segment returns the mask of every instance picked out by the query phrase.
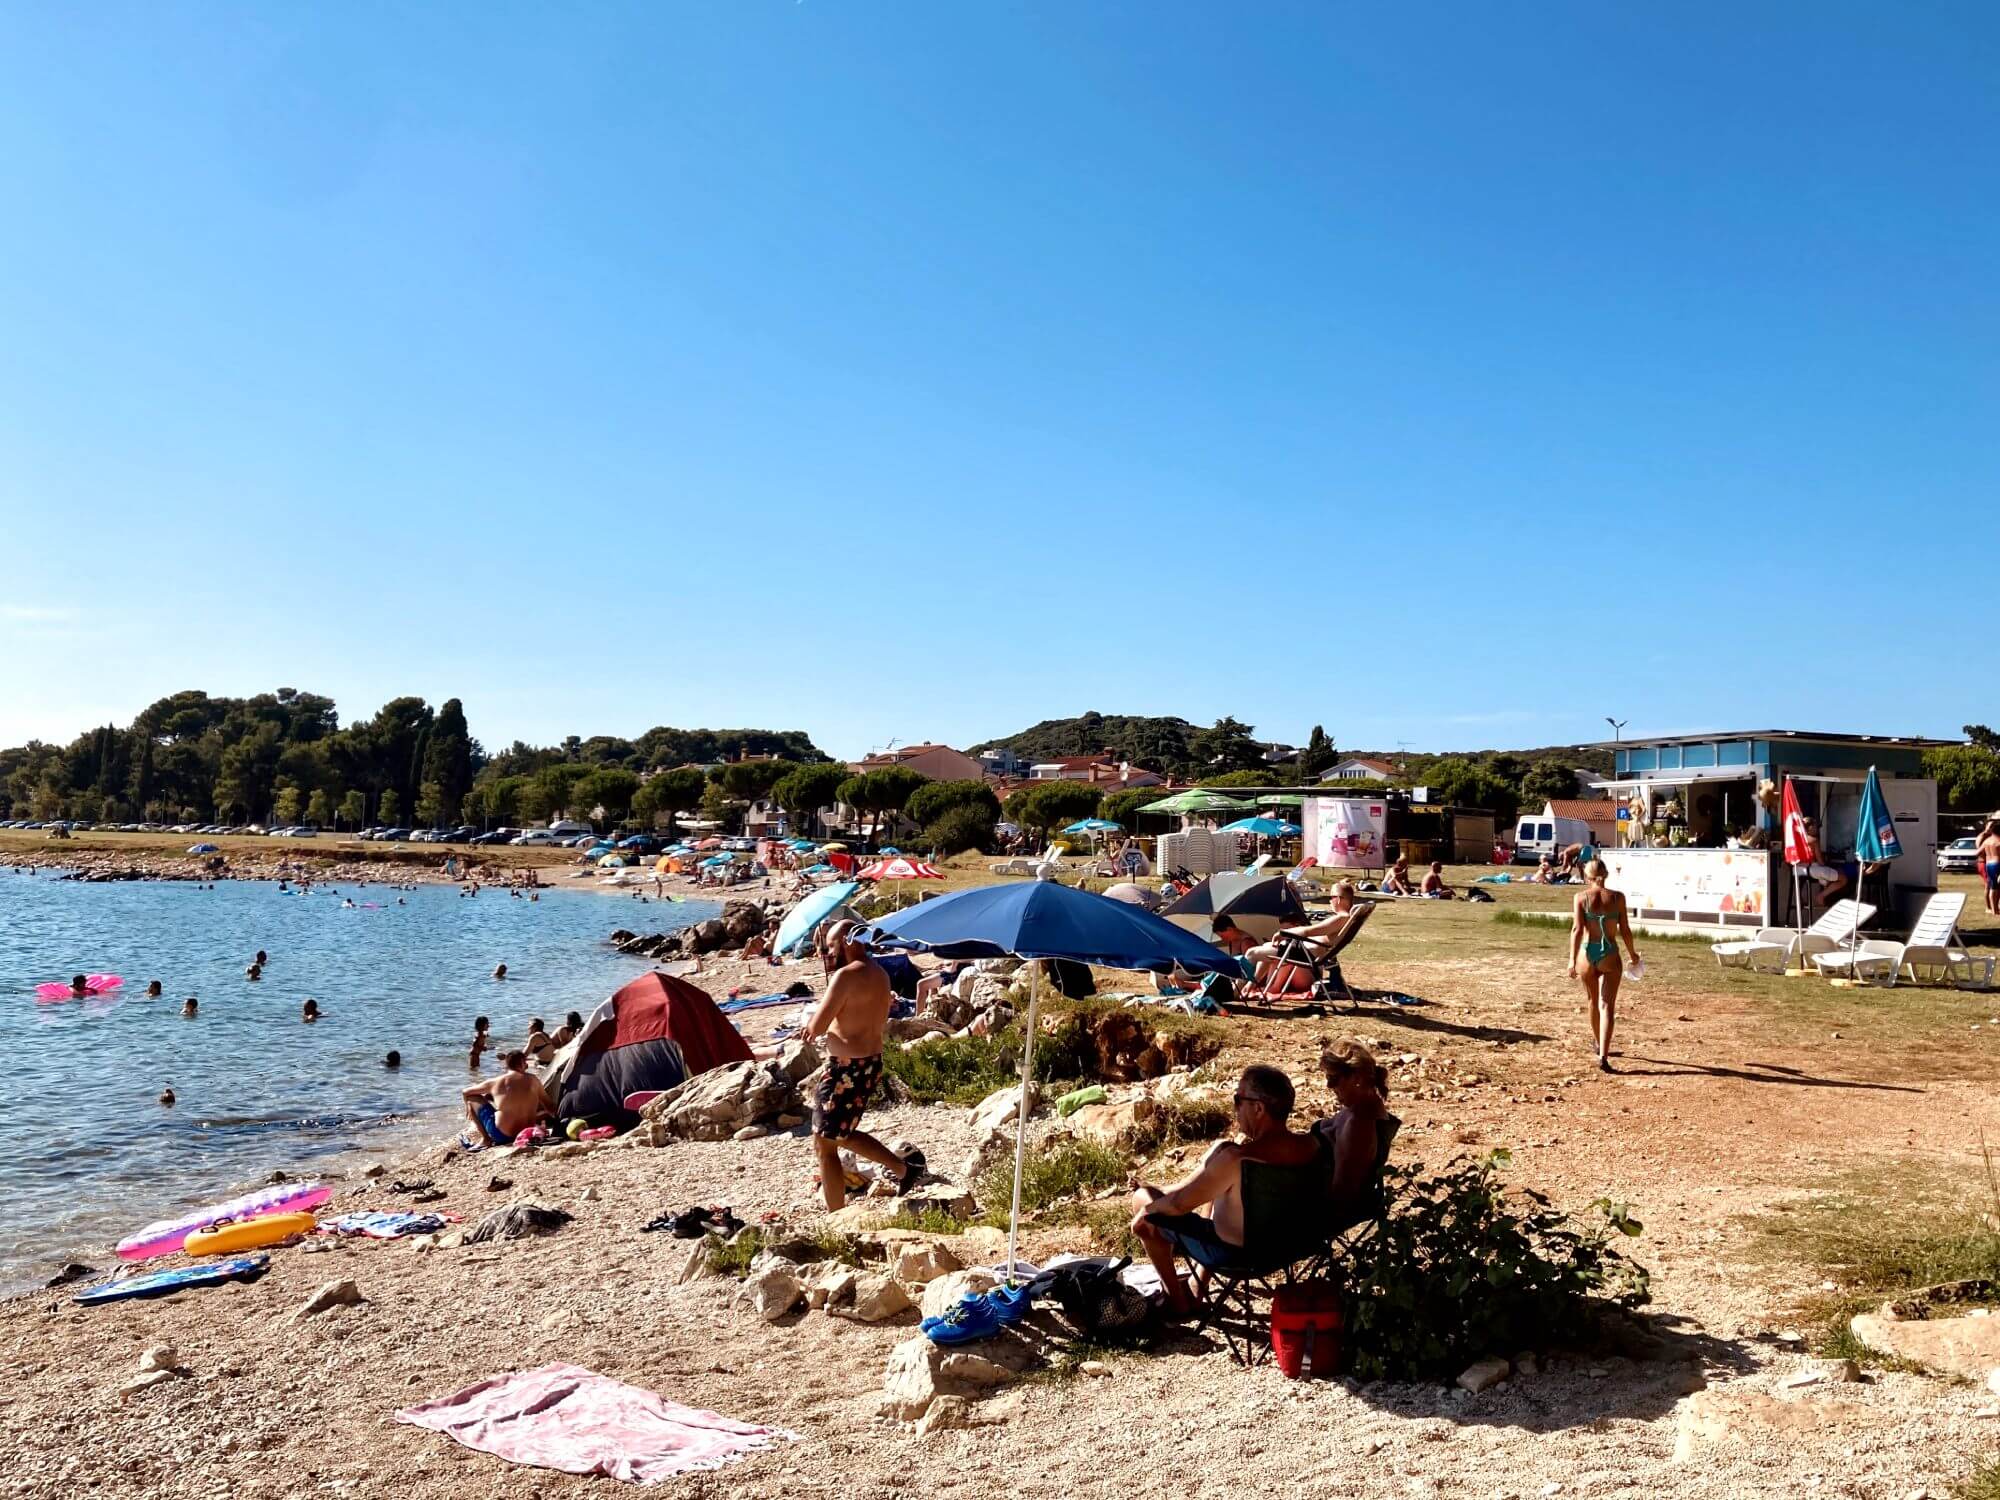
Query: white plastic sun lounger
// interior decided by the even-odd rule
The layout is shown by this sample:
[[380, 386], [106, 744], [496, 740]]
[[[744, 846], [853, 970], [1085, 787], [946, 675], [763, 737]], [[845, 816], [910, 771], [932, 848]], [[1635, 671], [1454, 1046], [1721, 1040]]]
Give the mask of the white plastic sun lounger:
[[1861, 943], [1851, 959], [1846, 950], [1815, 954], [1812, 961], [1822, 973], [1893, 985], [1900, 976], [1915, 982], [1947, 982], [1963, 987], [1985, 988], [1992, 984], [1997, 961], [1994, 956], [1968, 954], [1955, 929], [1966, 899], [1962, 893], [1938, 893], [1929, 898], [1905, 942], [1871, 941]]
[[1828, 953], [1849, 943], [1858, 928], [1874, 915], [1875, 907], [1843, 898], [1802, 933], [1790, 928], [1761, 928], [1753, 939], [1717, 942], [1710, 946], [1719, 964], [1778, 972], [1817, 953]]

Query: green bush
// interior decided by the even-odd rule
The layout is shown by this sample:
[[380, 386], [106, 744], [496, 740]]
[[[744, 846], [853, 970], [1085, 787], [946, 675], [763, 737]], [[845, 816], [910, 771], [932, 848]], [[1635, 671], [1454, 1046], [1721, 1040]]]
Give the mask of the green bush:
[[[942, 858], [969, 850], [991, 851], [996, 817], [977, 805], [959, 805], [948, 809], [922, 827], [919, 844]], [[986, 795], [989, 802], [993, 799], [990, 792]]]
[[726, 1241], [715, 1235], [708, 1236], [712, 1245], [709, 1258], [710, 1268], [720, 1274], [732, 1275], [740, 1279], [746, 1276], [750, 1263], [763, 1248], [764, 1240], [763, 1230], [751, 1225], [741, 1230], [731, 1239]]
[[[1048, 1142], [1028, 1154], [1022, 1165], [1021, 1209], [1025, 1215], [1077, 1197], [1127, 1185], [1133, 1172], [1132, 1157], [1119, 1150], [1096, 1142], [1064, 1136]], [[983, 1173], [974, 1188], [975, 1197], [985, 1210], [987, 1222], [1005, 1226], [1010, 1211], [1013, 1177], [1013, 1157], [1011, 1152]]]
[[1474, 1360], [1491, 1354], [1589, 1341], [1598, 1307], [1636, 1308], [1648, 1300], [1648, 1273], [1615, 1249], [1615, 1237], [1638, 1235], [1642, 1226], [1620, 1205], [1597, 1201], [1604, 1223], [1581, 1229], [1532, 1191], [1518, 1190], [1527, 1205], [1518, 1209], [1497, 1172], [1509, 1153], [1496, 1151], [1478, 1161], [1459, 1161], [1435, 1176], [1420, 1178], [1412, 1170], [1391, 1168], [1383, 1174], [1387, 1211], [1338, 1265], [1353, 1371], [1363, 1379], [1449, 1379]]
[[[908, 1047], [890, 1047], [884, 1054], [885, 1071], [898, 1079], [916, 1102], [973, 1105], [996, 1090], [1014, 1086], [1019, 1082], [1022, 1034], [1017, 1022], [988, 1037], [943, 1036]], [[1036, 1043], [1034, 1074], [1046, 1091], [1065, 1092], [1094, 1076], [1095, 1054], [1083, 1025], [1074, 1017], [1065, 1017]]]

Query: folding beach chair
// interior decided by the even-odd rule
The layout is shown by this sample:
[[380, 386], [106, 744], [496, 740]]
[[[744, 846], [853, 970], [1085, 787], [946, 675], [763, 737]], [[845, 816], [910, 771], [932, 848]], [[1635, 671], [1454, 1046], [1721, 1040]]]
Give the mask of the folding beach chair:
[[1279, 1287], [1329, 1276], [1341, 1249], [1381, 1217], [1384, 1203], [1380, 1178], [1401, 1123], [1396, 1116], [1385, 1116], [1378, 1126], [1378, 1149], [1372, 1175], [1358, 1210], [1343, 1217], [1335, 1214], [1330, 1194], [1328, 1169], [1323, 1161], [1292, 1168], [1245, 1161], [1241, 1170], [1246, 1244], [1222, 1265], [1210, 1267], [1183, 1255], [1188, 1277], [1199, 1305], [1199, 1325], [1220, 1331], [1234, 1361], [1252, 1367], [1269, 1355], [1269, 1303]]
[[1280, 952], [1263, 986], [1238, 988], [1236, 999], [1277, 1004], [1292, 1000], [1309, 1001], [1329, 1008], [1344, 999], [1351, 1009], [1358, 1010], [1360, 1002], [1345, 980], [1338, 956], [1357, 937], [1376, 907], [1373, 903], [1363, 903], [1330, 943], [1290, 936], [1282, 932], [1276, 938]]

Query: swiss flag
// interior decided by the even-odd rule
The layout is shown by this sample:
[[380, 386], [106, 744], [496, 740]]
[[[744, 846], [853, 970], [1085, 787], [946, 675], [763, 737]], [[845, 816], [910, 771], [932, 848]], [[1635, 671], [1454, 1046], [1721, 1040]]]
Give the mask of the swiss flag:
[[1805, 830], [1803, 814], [1800, 809], [1792, 779], [1788, 776], [1784, 783], [1782, 798], [1782, 815], [1784, 835], [1784, 855], [1787, 863], [1795, 865], [1812, 863], [1814, 856]]

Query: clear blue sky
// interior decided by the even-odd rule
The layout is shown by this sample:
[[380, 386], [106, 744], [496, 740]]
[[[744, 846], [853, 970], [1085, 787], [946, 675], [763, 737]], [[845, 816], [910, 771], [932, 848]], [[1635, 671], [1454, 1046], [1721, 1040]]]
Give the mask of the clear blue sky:
[[459, 695], [487, 743], [678, 724], [802, 726], [838, 754], [896, 738], [967, 742], [1081, 710], [1237, 716], [1288, 740], [1320, 721], [1347, 747], [1525, 745], [1604, 736], [1606, 712], [1641, 730], [1777, 726], [1939, 734], [1996, 714], [1992, 642], [2000, 455], [2000, 9], [1988, 4], [1409, 5], [778, 0], [610, 5], [9, 4], [0, 71], [0, 743], [122, 721], [166, 691], [310, 687], [365, 715], [391, 694]]

